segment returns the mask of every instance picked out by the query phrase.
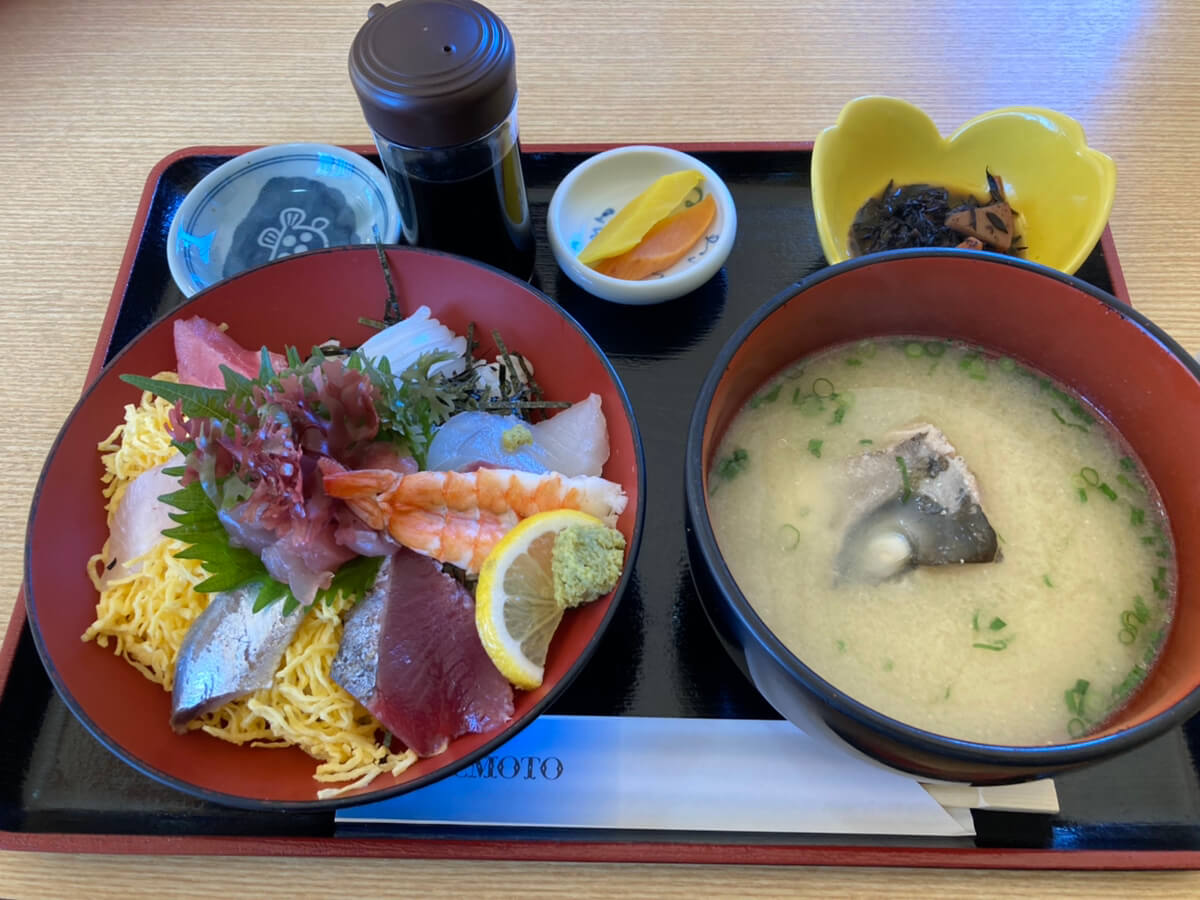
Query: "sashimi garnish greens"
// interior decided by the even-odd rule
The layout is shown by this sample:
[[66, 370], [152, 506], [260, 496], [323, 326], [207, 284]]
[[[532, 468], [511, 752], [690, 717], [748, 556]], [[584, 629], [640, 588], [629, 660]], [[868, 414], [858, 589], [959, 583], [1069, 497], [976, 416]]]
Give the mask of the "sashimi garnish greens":
[[[569, 403], [546, 401], [521, 356], [510, 354], [498, 332], [492, 332], [502, 358], [496, 390], [481, 384], [471, 323], [465, 369], [454, 375], [433, 374], [436, 365], [457, 358], [450, 352], [428, 352], [396, 376], [386, 356], [373, 361], [356, 349], [338, 359], [315, 346], [305, 361], [294, 346], [286, 348], [286, 367], [277, 372], [265, 347], [261, 351], [258, 377], [252, 379], [223, 365], [224, 388], [213, 388], [124, 374], [121, 380], [177, 404], [172, 419], [172, 442], [184, 456], [184, 464], [166, 472], [181, 479], [182, 489], [159, 498], [180, 511], [170, 516], [178, 525], [163, 534], [189, 544], [179, 557], [200, 560], [209, 576], [195, 588], [206, 593], [231, 590], [254, 581], [261, 583], [254, 606], [256, 612], [282, 599], [286, 613], [302, 605], [291, 588], [270, 576], [258, 553], [233, 544], [219, 514], [250, 500], [277, 503], [284, 497], [303, 508], [302, 474], [295, 460], [297, 447], [325, 454], [351, 452], [368, 443], [392, 444], [398, 454], [409, 454], [422, 469], [435, 430], [452, 416], [463, 411], [503, 412], [528, 419], [531, 411], [567, 407]], [[361, 597], [373, 582], [379, 568], [379, 557], [356, 556], [339, 567], [329, 587], [317, 591], [316, 600], [331, 604], [338, 594]]]
[[[190, 545], [176, 554], [178, 558], [199, 560], [209, 576], [194, 588], [201, 593], [214, 593], [232, 590], [255, 581], [261, 582], [254, 606], [256, 612], [282, 599], [285, 613], [293, 612], [300, 604], [289, 587], [271, 578], [259, 556], [246, 548], [231, 545], [228, 534], [218, 517], [215, 504], [197, 480], [178, 491], [162, 497], [163, 501], [181, 511], [170, 515], [179, 525], [163, 531], [163, 535]], [[335, 573], [329, 588], [317, 590], [315, 602], [332, 605], [339, 596], [362, 597], [375, 581], [382, 558], [359, 556], [341, 565]], [[183, 466], [169, 471], [183, 473]]]

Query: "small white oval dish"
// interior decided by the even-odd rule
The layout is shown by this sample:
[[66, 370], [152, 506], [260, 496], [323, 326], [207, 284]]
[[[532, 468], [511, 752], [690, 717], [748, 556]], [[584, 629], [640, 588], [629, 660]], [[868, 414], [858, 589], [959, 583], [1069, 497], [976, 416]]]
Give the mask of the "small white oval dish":
[[[602, 299], [629, 305], [653, 304], [683, 296], [704, 284], [722, 267], [732, 248], [736, 232], [736, 208], [727, 186], [710, 167], [688, 154], [664, 146], [632, 145], [601, 152], [575, 167], [557, 187], [550, 202], [547, 219], [548, 239], [556, 261], [565, 274], [580, 287]], [[604, 275], [579, 262], [578, 255], [614, 214], [653, 184], [660, 176], [692, 168], [704, 175], [699, 191], [713, 196], [718, 211], [705, 234], [685, 256], [670, 267], [643, 280], [626, 280]]]

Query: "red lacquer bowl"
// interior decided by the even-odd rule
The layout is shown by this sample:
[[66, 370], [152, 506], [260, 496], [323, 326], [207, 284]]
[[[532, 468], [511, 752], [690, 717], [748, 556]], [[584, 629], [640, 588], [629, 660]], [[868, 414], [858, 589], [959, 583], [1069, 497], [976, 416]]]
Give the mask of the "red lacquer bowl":
[[[1043, 267], [992, 254], [953, 250], [914, 250], [875, 254], [825, 269], [767, 302], [732, 336], [717, 357], [699, 393], [689, 431], [685, 465], [689, 560], [704, 608], [727, 649], [764, 696], [782, 713], [814, 736], [826, 735], [889, 766], [928, 778], [985, 783], [1025, 780], [1101, 760], [1142, 744], [1200, 712], [1200, 468], [1200, 365], [1157, 327], [1127, 305], [1080, 280]], [[1098, 732], [1077, 740], [1046, 746], [1008, 746], [962, 741], [927, 732], [879, 713], [825, 681], [780, 642], [748, 603], [722, 557], [707, 513], [707, 481], [716, 448], [738, 410], [768, 378], [798, 359], [839, 343], [888, 335], [930, 335], [966, 341], [1017, 359], [1076, 389], [1098, 407], [1130, 443], [1161, 493], [1173, 532], [1178, 566], [1178, 597], [1174, 623], [1156, 666], [1131, 701]]]
[[345, 248], [306, 254], [249, 271], [201, 293], [142, 333], [103, 370], [72, 412], [52, 448], [35, 493], [27, 534], [25, 593], [33, 638], [53, 683], [68, 706], [95, 737], [126, 762], [155, 779], [212, 801], [252, 808], [325, 809], [387, 797], [431, 783], [485, 755], [530, 723], [582, 670], [609, 622], [633, 569], [643, 520], [644, 468], [641, 443], [630, 402], [610, 362], [585, 331], [542, 292], [495, 269], [453, 256], [403, 247], [387, 250], [402, 315], [427, 304], [436, 318], [461, 335], [473, 320], [479, 356], [494, 356], [492, 330], [497, 328], [509, 349], [529, 356], [548, 399], [581, 400], [591, 391], [601, 395], [612, 450], [603, 476], [622, 484], [630, 500], [617, 525], [627, 539], [627, 559], [621, 583], [609, 596], [566, 614], [550, 648], [543, 686], [532, 692], [517, 691], [515, 716], [503, 731], [458, 738], [443, 755], [419, 761], [400, 776], [380, 776], [368, 787], [332, 800], [317, 801], [316, 762], [301, 751], [238, 747], [197, 732], [179, 736], [168, 726], [170, 696], [109, 650], [79, 639], [93, 620], [97, 598], [85, 570], [87, 559], [103, 546], [108, 531], [100, 485], [102, 468], [96, 446], [121, 422], [124, 404], [137, 403], [141, 392], [118, 379], [123, 372], [149, 375], [175, 367], [172, 330], [175, 319], [197, 315], [229, 325], [230, 334], [246, 347], [307, 348], [333, 337], [353, 347], [373, 333], [358, 317], [383, 318], [387, 289], [375, 248]]

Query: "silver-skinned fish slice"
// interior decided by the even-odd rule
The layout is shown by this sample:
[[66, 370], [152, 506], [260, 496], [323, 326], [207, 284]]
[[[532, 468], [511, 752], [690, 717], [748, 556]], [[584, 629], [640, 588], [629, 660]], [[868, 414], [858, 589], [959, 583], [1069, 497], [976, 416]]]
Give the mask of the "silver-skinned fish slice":
[[331, 665], [330, 674], [332, 680], [365, 706], [369, 706], [376, 695], [377, 665], [363, 662], [376, 659], [386, 610], [392, 563], [391, 556], [383, 558], [374, 583], [369, 592], [357, 602], [343, 620], [343, 630], [338, 652]]
[[176, 661], [170, 725], [177, 731], [184, 732], [188, 723], [200, 715], [271, 685], [284, 653], [305, 617], [304, 610], [283, 613], [284, 602], [278, 601], [256, 613], [253, 608], [260, 585], [253, 583], [233, 590], [212, 595], [209, 604], [187, 631]]

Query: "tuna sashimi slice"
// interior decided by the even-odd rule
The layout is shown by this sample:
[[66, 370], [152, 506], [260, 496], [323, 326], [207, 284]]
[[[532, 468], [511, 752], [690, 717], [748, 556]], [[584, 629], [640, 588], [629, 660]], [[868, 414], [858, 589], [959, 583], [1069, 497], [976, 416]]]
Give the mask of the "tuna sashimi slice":
[[[213, 323], [199, 316], [174, 322], [174, 342], [177, 361], [177, 372], [181, 382], [205, 387], [220, 388], [224, 386], [224, 379], [220, 370], [223, 365], [249, 378], [256, 378], [260, 369], [260, 351], [244, 348]], [[279, 354], [271, 353], [272, 364], [277, 372], [286, 367], [286, 359]]]
[[357, 699], [379, 722], [421, 757], [435, 756], [445, 750], [451, 740], [465, 733], [485, 733], [502, 727], [512, 716], [514, 708], [512, 688], [487, 656], [476, 630], [473, 597], [457, 580], [443, 573], [436, 561], [403, 548], [382, 565], [375, 587], [347, 617], [340, 649], [332, 667], [331, 677]]

